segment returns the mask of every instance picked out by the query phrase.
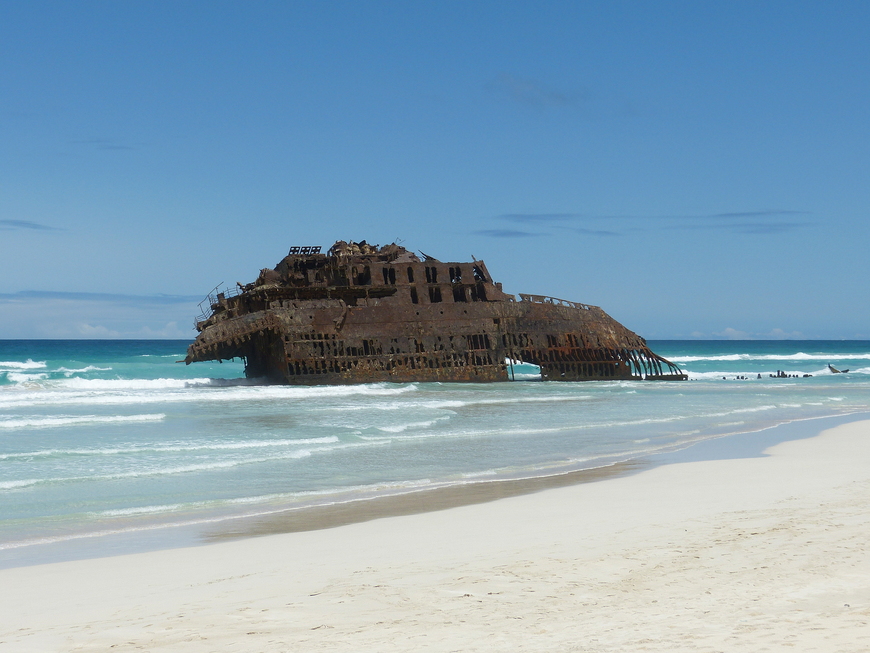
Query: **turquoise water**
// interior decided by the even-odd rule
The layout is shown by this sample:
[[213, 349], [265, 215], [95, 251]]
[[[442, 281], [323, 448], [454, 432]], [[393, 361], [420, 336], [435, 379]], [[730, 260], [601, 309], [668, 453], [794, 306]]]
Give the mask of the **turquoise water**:
[[[755, 431], [786, 421], [870, 411], [870, 341], [651, 341], [651, 349], [680, 365], [690, 376], [688, 383], [634, 382], [459, 384], [418, 383], [320, 387], [257, 386], [244, 380], [241, 362], [185, 365], [175, 362], [184, 357], [187, 341], [0, 341], [0, 564], [37, 557], [41, 547], [86, 539], [98, 544], [103, 535], [160, 530], [169, 534], [183, 526], [217, 524], [248, 515], [279, 513], [288, 509], [496, 478], [527, 477], [601, 466], [683, 448], [701, 439]], [[830, 374], [829, 363], [849, 374]], [[789, 378], [770, 378], [779, 370]], [[523, 370], [533, 379], [534, 367]]]

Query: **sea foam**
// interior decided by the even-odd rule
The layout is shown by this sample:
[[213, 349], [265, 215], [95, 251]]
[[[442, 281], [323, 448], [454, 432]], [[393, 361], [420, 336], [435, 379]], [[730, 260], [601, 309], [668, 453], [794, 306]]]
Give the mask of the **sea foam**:
[[843, 353], [810, 353], [798, 352], [790, 354], [751, 354], [747, 353], [715, 355], [683, 355], [671, 356], [668, 360], [677, 363], [684, 363], [706, 361], [726, 361], [730, 362], [745, 361], [825, 361], [848, 360], [870, 360], [870, 354], [866, 353], [853, 354]]
[[16, 361], [4, 361], [0, 362], [0, 370], [19, 370], [42, 369], [47, 367], [46, 361], [34, 361], [30, 359], [24, 362]]
[[147, 422], [165, 419], [165, 414], [159, 414], [126, 415], [106, 416], [93, 415], [77, 416], [68, 416], [64, 415], [48, 417], [36, 417], [0, 418], [0, 429], [41, 428], [53, 428], [87, 424], [98, 424], [140, 422]]
[[[682, 383], [617, 380], [588, 383], [506, 383], [500, 384], [380, 383], [340, 386], [275, 386], [237, 377], [244, 373], [239, 363], [176, 365], [183, 343], [34, 343], [0, 346], [0, 408], [0, 519], [0, 550], [10, 541], [63, 541], [86, 531], [106, 533], [192, 524], [211, 524], [241, 516], [268, 515], [306, 505], [323, 505], [469, 482], [546, 475], [636, 458], [713, 437], [748, 432], [782, 422], [870, 410], [870, 343], [650, 343], [654, 351], [680, 364], [692, 380]], [[811, 378], [770, 379], [777, 369], [796, 374], [796, 367], [815, 375]], [[826, 364], [853, 370], [848, 375], [830, 374]]]

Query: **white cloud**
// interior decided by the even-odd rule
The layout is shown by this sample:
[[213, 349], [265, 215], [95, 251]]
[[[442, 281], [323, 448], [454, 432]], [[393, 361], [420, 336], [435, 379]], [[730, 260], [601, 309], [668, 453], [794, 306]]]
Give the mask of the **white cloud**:
[[714, 332], [712, 335], [718, 338], [738, 340], [753, 339], [752, 335], [746, 332], [735, 329], [731, 327], [729, 327], [720, 332]]
[[120, 333], [117, 331], [108, 329], [107, 327], [100, 325], [93, 326], [93, 325], [82, 323], [77, 326], [78, 335], [85, 338], [116, 338], [120, 337]]
[[804, 339], [804, 333], [797, 331], [787, 332], [779, 328], [775, 328], [764, 336], [767, 338], [774, 339]]
[[751, 332], [743, 331], [732, 327], [728, 327], [720, 331], [715, 331], [709, 334], [698, 331], [691, 332], [691, 337], [701, 339], [707, 338], [714, 339], [739, 340], [785, 340], [792, 339], [794, 340], [807, 339], [804, 333], [797, 331], [793, 331], [789, 332], [779, 328], [775, 328], [768, 332]]
[[17, 293], [12, 295], [0, 295], [0, 338], [40, 338], [75, 339], [82, 338], [105, 339], [117, 338], [134, 339], [192, 339], [196, 335], [193, 329], [193, 320], [199, 311], [195, 301], [165, 300], [161, 297], [98, 296], [68, 293]]
[[168, 323], [163, 327], [159, 329], [153, 329], [146, 325], [141, 328], [139, 332], [139, 337], [146, 339], [179, 339], [190, 338], [190, 331], [183, 331], [178, 328], [177, 322], [173, 321]]

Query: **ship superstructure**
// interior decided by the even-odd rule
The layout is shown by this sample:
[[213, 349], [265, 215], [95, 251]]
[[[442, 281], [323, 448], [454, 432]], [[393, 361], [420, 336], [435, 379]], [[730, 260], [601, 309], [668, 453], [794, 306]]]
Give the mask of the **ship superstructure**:
[[493, 281], [483, 261], [443, 262], [421, 253], [422, 258], [398, 245], [371, 246], [364, 242], [336, 242], [324, 255], [319, 247], [293, 247], [274, 269], [262, 269], [255, 282], [210, 293], [196, 327], [200, 334], [189, 347], [185, 362], [244, 358], [247, 376], [285, 384], [339, 384], [386, 381], [404, 382], [427, 381], [487, 382], [512, 380], [515, 361], [539, 365], [542, 380], [577, 381], [615, 379], [683, 380], [687, 377], [677, 366], [652, 352], [643, 338], [630, 331], [598, 307], [537, 295], [503, 293], [501, 284]]

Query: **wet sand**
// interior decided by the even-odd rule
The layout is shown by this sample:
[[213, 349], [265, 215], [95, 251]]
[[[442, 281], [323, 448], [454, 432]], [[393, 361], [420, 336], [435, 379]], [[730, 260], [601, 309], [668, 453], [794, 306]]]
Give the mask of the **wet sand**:
[[566, 472], [531, 478], [480, 480], [459, 485], [323, 506], [312, 506], [268, 515], [231, 520], [201, 534], [202, 541], [214, 541], [324, 529], [383, 518], [417, 514], [476, 504], [558, 488], [610, 479], [639, 472], [660, 465], [696, 461], [764, 456], [764, 450], [782, 442], [816, 436], [822, 428], [828, 429], [863, 418], [870, 419], [870, 414], [863, 413], [856, 415], [835, 416], [782, 424], [765, 430], [701, 441], [687, 448], [607, 465], [603, 467]]
[[413, 515], [488, 502], [551, 489], [599, 481], [632, 473], [653, 465], [648, 459], [618, 463], [598, 468], [531, 478], [471, 482], [466, 484], [353, 501], [331, 505], [289, 510], [264, 517], [243, 518], [222, 524], [219, 528], [203, 535], [204, 540], [213, 541], [324, 529], [389, 517]]
[[297, 530], [188, 548], [0, 570], [0, 651], [213, 651], [217, 650], [440, 651], [716, 651], [776, 650], [863, 651], [870, 649], [870, 509], [870, 420], [843, 424], [814, 437], [775, 444], [764, 457], [707, 460], [664, 465], [621, 476], [540, 491], [515, 483], [487, 484], [487, 498], [431, 493], [424, 501], [407, 496], [383, 516], [370, 512], [362, 522], [344, 508], [306, 520], [251, 523], [234, 535]]

